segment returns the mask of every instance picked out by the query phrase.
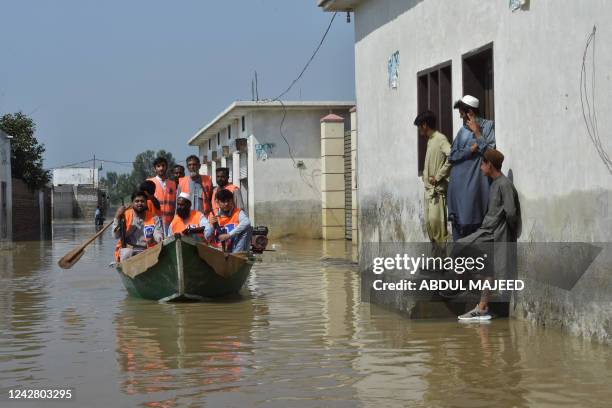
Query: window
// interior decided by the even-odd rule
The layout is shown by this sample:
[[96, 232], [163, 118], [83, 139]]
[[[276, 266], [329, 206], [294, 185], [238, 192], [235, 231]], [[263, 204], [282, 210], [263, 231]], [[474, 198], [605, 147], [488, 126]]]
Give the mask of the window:
[[220, 146], [220, 132], [218, 132], [217, 137], [217, 146]]
[[462, 62], [463, 93], [471, 95], [479, 99], [480, 103], [480, 113], [484, 118], [494, 120], [494, 81], [493, 58], [493, 42], [478, 49], [463, 55]]
[[231, 138], [231, 125], [228, 125], [227, 131], [228, 133], [228, 140], [232, 139]]
[[246, 129], [245, 118], [245, 116], [242, 116], [241, 119], [241, 129], [243, 133]]
[[209, 139], [208, 142], [208, 149], [211, 150], [211, 139]]
[[[417, 101], [419, 113], [426, 110], [430, 110], [435, 113], [437, 120], [437, 129], [446, 136], [452, 142], [452, 116], [453, 112], [452, 89], [452, 69], [451, 62], [449, 61], [417, 73]], [[424, 165], [427, 141], [424, 137], [417, 136], [418, 144], [418, 174], [422, 175]]]

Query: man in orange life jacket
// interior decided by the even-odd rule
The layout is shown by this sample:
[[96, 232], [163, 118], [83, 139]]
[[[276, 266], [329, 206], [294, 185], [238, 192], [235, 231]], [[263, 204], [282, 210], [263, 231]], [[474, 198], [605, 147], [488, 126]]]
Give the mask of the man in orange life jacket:
[[205, 215], [208, 216], [212, 209], [211, 201], [212, 193], [212, 182], [210, 176], [199, 174], [200, 162], [199, 158], [194, 155], [190, 155], [186, 160], [189, 176], [180, 178], [179, 181], [177, 191], [177, 197], [182, 192], [189, 194], [191, 204], [193, 209], [200, 211]]
[[[219, 208], [218, 213], [211, 213], [209, 217], [209, 222], [210, 226], [205, 230], [205, 236], [207, 240], [211, 240], [212, 244], [218, 247], [223, 245], [221, 243], [226, 242], [225, 249], [228, 252], [244, 252], [250, 249], [252, 230], [250, 221], [244, 211], [235, 207], [233, 193], [225, 188], [217, 192], [216, 197], [216, 201]], [[219, 228], [215, 231], [214, 224], [218, 224]]]
[[186, 193], [181, 193], [177, 199], [176, 213], [170, 225], [170, 233], [176, 235], [190, 236], [197, 240], [204, 241], [204, 232], [206, 228], [211, 228], [204, 214], [199, 211], [191, 209], [190, 195]]
[[[145, 192], [139, 191], [132, 194], [132, 208], [127, 209], [122, 206], [118, 208], [115, 217], [113, 224], [113, 237], [118, 240], [115, 250], [115, 260], [119, 262], [139, 253], [163, 240], [163, 236], [161, 219], [147, 209], [147, 196]], [[125, 245], [122, 245], [121, 239], [122, 235], [120, 219], [125, 219]]]
[[176, 183], [168, 178], [167, 175], [168, 166], [167, 161], [164, 157], [158, 157], [154, 160], [153, 165], [155, 170], [156, 176], [147, 180], [155, 183], [155, 188], [154, 197], [159, 201], [160, 205], [161, 215], [164, 232], [166, 236], [170, 235], [169, 228], [175, 214], [176, 194]]
[[242, 199], [241, 194], [240, 188], [238, 186], [229, 183], [229, 169], [224, 167], [220, 167], [216, 169], [216, 180], [217, 186], [213, 189], [212, 198], [211, 202], [213, 211], [216, 214], [218, 211], [218, 207], [216, 203], [216, 195], [217, 191], [222, 189], [226, 189], [230, 191], [234, 194], [234, 204], [236, 208], [240, 209], [245, 210]]
[[173, 177], [172, 178], [178, 186], [179, 179], [182, 177], [185, 177], [185, 170], [184, 166], [177, 164], [172, 168], [172, 173]]

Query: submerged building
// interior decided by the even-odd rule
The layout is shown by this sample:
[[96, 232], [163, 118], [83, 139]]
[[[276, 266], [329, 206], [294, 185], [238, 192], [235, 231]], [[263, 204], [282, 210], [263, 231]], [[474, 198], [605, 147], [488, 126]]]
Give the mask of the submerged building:
[[322, 238], [322, 207], [321, 178], [322, 166], [321, 119], [331, 114], [337, 115], [344, 124], [343, 129], [349, 132], [350, 116], [349, 110], [355, 105], [353, 101], [318, 101], [280, 102], [238, 101], [233, 103], [188, 140], [189, 145], [197, 147], [202, 165], [200, 173], [211, 175], [215, 184], [215, 169], [220, 166], [229, 168], [231, 182], [240, 187], [243, 201], [253, 224], [269, 226], [271, 237], [295, 236], [313, 238]]
[[11, 141], [12, 137], [0, 130], [0, 243], [7, 242], [12, 240], [12, 188], [11, 165]]
[[[612, 34], [612, 3], [603, 1], [505, 0], [476, 1], [416, 0], [318, 0], [317, 4], [326, 11], [354, 13], [355, 37], [355, 73], [358, 120], [358, 196], [361, 269], [365, 274], [374, 243], [427, 241], [423, 223], [422, 183], [419, 178], [425, 153], [425, 141], [419, 139], [413, 121], [418, 112], [429, 109], [437, 113], [440, 131], [452, 138], [463, 124], [452, 104], [466, 93], [480, 98], [483, 117], [495, 120], [497, 147], [505, 156], [503, 170], [513, 181], [520, 195], [523, 219], [521, 241], [525, 243], [562, 242], [609, 243], [612, 239], [612, 212], [610, 208], [612, 185], [612, 139], [604, 136], [604, 130], [612, 128], [612, 116], [607, 114], [612, 107], [612, 78], [607, 67], [612, 66], [612, 48], [606, 45]], [[612, 257], [603, 244], [604, 250], [597, 256], [571, 290], [534, 282], [515, 296], [510, 309], [510, 315], [548, 325], [557, 325], [575, 333], [612, 342], [612, 310], [608, 288], [612, 285]], [[521, 255], [519, 250], [518, 263], [519, 277], [546, 272], [547, 260]], [[373, 297], [364, 286], [363, 298], [390, 306], [414, 315], [413, 304], [403, 296]]]

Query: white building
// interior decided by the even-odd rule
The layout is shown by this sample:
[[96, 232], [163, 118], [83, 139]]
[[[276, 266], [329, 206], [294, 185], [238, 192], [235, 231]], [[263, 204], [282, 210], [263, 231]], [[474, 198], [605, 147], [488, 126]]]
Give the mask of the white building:
[[1, 131], [0, 132], [0, 241], [12, 241], [12, 189], [11, 166], [11, 147], [10, 145], [12, 137]]
[[[353, 12], [355, 28], [355, 72], [358, 127], [358, 159], [360, 236], [361, 256], [372, 242], [398, 242], [427, 241], [423, 226], [422, 184], [418, 177], [424, 154], [424, 143], [418, 140], [413, 121], [419, 111], [430, 109], [438, 114], [441, 131], [449, 136], [455, 135], [462, 123], [451, 105], [465, 93], [479, 97], [484, 116], [495, 120], [497, 147], [505, 154], [504, 172], [512, 177], [520, 196], [523, 215], [522, 241], [610, 242], [612, 238], [612, 212], [610, 208], [612, 185], [612, 141], [608, 133], [612, 126], [612, 75], [612, 48], [609, 43], [612, 33], [612, 2], [601, 0], [569, 1], [543, 0], [532, 1], [506, 0], [318, 0], [318, 5], [327, 11]], [[520, 296], [513, 314], [547, 324], [557, 324], [574, 332], [612, 340], [612, 327], [597, 323], [612, 319], [612, 310], [593, 299], [610, 299], [604, 288], [611, 284], [610, 255], [603, 251], [571, 292], [536, 287]], [[532, 267], [519, 257], [519, 273]], [[595, 284], [594, 276], [605, 280], [605, 285]], [[361, 266], [365, 267], [367, 256], [362, 256]]]
[[57, 168], [52, 171], [53, 186], [69, 185], [76, 186], [82, 185], [94, 187], [98, 187], [99, 177], [97, 168]]
[[215, 183], [215, 168], [220, 167], [229, 167], [231, 182], [241, 188], [245, 205], [252, 222], [256, 225], [265, 225], [270, 227], [270, 237], [280, 237], [292, 235], [315, 238], [321, 237], [321, 118], [332, 112], [345, 118], [348, 130], [350, 108], [354, 106], [354, 102], [323, 101], [319, 102], [270, 102], [238, 101], [233, 103], [194, 135], [188, 143], [199, 148], [199, 156], [202, 162], [201, 173], [211, 175]]

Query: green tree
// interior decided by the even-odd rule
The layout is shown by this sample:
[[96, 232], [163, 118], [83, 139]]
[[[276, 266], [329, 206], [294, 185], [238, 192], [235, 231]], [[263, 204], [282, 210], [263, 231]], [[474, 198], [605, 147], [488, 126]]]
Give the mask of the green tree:
[[138, 184], [148, 178], [155, 176], [155, 171], [153, 165], [154, 160], [158, 157], [164, 157], [168, 162], [169, 172], [175, 164], [175, 160], [172, 153], [160, 149], [156, 154], [153, 150], [148, 150], [138, 154], [135, 158], [133, 164], [133, 170], [131, 176], [136, 184]]
[[23, 180], [30, 189], [37, 189], [42, 187], [49, 182], [50, 178], [49, 172], [43, 169], [43, 153], [46, 151], [44, 145], [39, 143], [34, 134], [36, 126], [33, 120], [29, 117], [21, 112], [11, 114], [5, 114], [0, 119], [0, 129], [9, 135], [13, 137], [11, 144], [11, 167], [12, 177]]
[[138, 154], [133, 161], [133, 168], [131, 174], [120, 174], [110, 171], [106, 173], [106, 177], [102, 178], [102, 183], [107, 186], [111, 203], [116, 204], [120, 203], [122, 198], [126, 203], [132, 194], [145, 179], [155, 176], [153, 162], [156, 157], [164, 157], [168, 162], [168, 167], [170, 170], [175, 163], [172, 153], [160, 149], [156, 154], [152, 149]]

